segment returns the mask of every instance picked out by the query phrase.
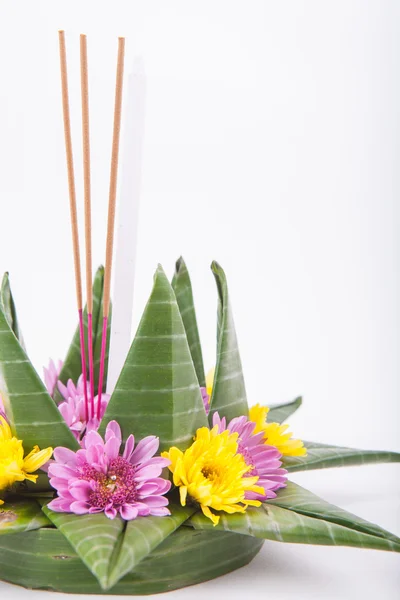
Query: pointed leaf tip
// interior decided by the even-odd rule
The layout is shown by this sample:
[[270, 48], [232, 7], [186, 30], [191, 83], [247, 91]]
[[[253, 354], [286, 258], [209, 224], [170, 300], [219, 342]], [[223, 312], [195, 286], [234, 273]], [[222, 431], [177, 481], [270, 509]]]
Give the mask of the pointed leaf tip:
[[191, 354], [200, 387], [206, 387], [204, 366], [201, 345], [193, 296], [192, 286], [189, 272], [182, 256], [176, 262], [176, 269], [171, 283], [179, 308], [182, 319], [184, 325]]
[[182, 507], [178, 505], [170, 504], [169, 507], [172, 515], [161, 517], [155, 516], [139, 517], [133, 521], [128, 521], [122, 538], [122, 542], [113, 556], [109, 570], [107, 584], [107, 589], [111, 588], [126, 574], [133, 571], [138, 564], [144, 559], [191, 516], [192, 516], [196, 509], [192, 507]]
[[182, 256], [180, 256], [177, 260], [175, 264], [175, 270], [177, 274], [178, 274], [181, 268], [186, 267], [186, 266], [185, 262]]
[[161, 275], [165, 276], [165, 272], [161, 263], [158, 263], [156, 271], [155, 270], [154, 281], [160, 275]]
[[112, 520], [108, 519], [103, 513], [79, 515], [68, 513], [60, 513], [51, 511], [47, 506], [43, 506], [42, 511], [65, 537], [91, 572], [97, 579], [103, 590], [109, 589], [108, 574], [110, 562], [115, 551], [119, 548], [122, 541], [124, 526], [124, 521], [118, 517]]
[[99, 431], [104, 432], [106, 424], [112, 420], [117, 420], [121, 426], [124, 440], [133, 432], [137, 441], [148, 435], [157, 435], [160, 439], [160, 451], [175, 445], [185, 450], [190, 444], [197, 428], [207, 425], [207, 421], [198, 381], [192, 359], [184, 326], [174, 292], [160, 264], [156, 271], [153, 288], [125, 363], [109, 403]]
[[275, 422], [282, 423], [298, 409], [302, 404], [302, 397], [300, 396], [288, 403], [284, 403], [270, 406], [269, 409], [268, 418], [269, 422]]
[[213, 389], [211, 399], [210, 423], [212, 422], [213, 414], [217, 411], [228, 420], [239, 416], [248, 414], [248, 406], [240, 356], [232, 312], [229, 299], [228, 288], [225, 272], [217, 262], [213, 261], [211, 268], [214, 274], [218, 292], [218, 316], [217, 339], [217, 356]]

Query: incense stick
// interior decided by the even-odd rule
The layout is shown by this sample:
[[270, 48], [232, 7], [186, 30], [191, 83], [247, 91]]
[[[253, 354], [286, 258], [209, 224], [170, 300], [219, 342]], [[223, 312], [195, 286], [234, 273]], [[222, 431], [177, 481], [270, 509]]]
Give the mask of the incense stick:
[[120, 131], [122, 102], [125, 39], [121, 37], [118, 40], [118, 56], [115, 95], [114, 120], [112, 150], [110, 176], [109, 199], [107, 233], [105, 269], [103, 299], [103, 323], [99, 379], [98, 396], [97, 417], [100, 418], [100, 410], [103, 385], [105, 356], [107, 339], [107, 330], [110, 302], [110, 290], [113, 249], [117, 183]]
[[88, 419], [87, 377], [84, 331], [82, 304], [82, 289], [79, 240], [77, 216], [75, 182], [73, 158], [69, 106], [68, 83], [65, 36], [64, 31], [60, 30], [59, 35], [60, 69], [61, 73], [63, 115], [68, 181], [72, 238], [75, 275], [76, 294], [79, 319], [79, 325], [81, 352], [81, 360], [84, 390], [86, 417]]
[[91, 176], [90, 153], [89, 103], [88, 69], [87, 50], [87, 36], [81, 33], [80, 40], [81, 91], [82, 113], [83, 166], [84, 180], [84, 205], [85, 227], [85, 248], [86, 270], [86, 286], [87, 302], [88, 324], [88, 345], [89, 367], [90, 394], [91, 416], [94, 417], [94, 380], [92, 315], [93, 311], [92, 272], [92, 247], [91, 224]]

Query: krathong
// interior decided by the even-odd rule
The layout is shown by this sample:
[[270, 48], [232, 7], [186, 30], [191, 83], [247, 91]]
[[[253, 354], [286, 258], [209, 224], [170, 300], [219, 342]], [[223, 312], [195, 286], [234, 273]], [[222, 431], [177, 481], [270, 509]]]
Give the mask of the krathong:
[[216, 366], [206, 379], [190, 276], [182, 257], [178, 260], [171, 282], [160, 265], [156, 269], [152, 291], [122, 367], [115, 371], [117, 384], [110, 385], [109, 371], [113, 363], [112, 322], [119, 315], [117, 303], [111, 308], [110, 284], [112, 267], [122, 93], [124, 41], [119, 38], [105, 266], [98, 269], [92, 282], [90, 167], [87, 49], [85, 36], [81, 36], [82, 119], [84, 172], [86, 308], [83, 299], [64, 34], [60, 32], [62, 91], [77, 305], [77, 326], [63, 362], [51, 362], [40, 379], [26, 351], [8, 274], [3, 277], [0, 293], [0, 579], [29, 588], [81, 594], [143, 595], [168, 591], [212, 579], [246, 565], [257, 555], [265, 541], [357, 547], [400, 552], [400, 539], [389, 532], [323, 500], [290, 480], [292, 472], [375, 463], [400, 463], [399, 452], [362, 450], [294, 439], [285, 421], [302, 405], [302, 398], [265, 408], [262, 397], [253, 398], [249, 408], [225, 272], [216, 261], [211, 266], [218, 292]]

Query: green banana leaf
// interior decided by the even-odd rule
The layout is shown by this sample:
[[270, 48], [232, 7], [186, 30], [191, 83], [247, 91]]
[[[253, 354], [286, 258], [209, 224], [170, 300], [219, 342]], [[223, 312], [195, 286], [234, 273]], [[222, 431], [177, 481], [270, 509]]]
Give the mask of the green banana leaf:
[[[97, 387], [98, 383], [102, 333], [103, 321], [103, 314], [102, 305], [104, 278], [104, 267], [100, 266], [96, 272], [93, 284], [93, 303], [92, 324], [93, 346], [95, 381], [95, 391], [97, 394]], [[78, 325], [76, 329], [60, 373], [59, 380], [65, 385], [70, 378], [75, 384], [82, 372], [81, 358], [80, 334]], [[111, 307], [108, 321], [107, 340], [105, 367], [105, 373], [103, 391], [105, 391], [107, 371], [111, 321]], [[88, 360], [87, 343], [88, 337], [87, 308], [85, 307], [83, 314], [86, 356], [86, 364], [89, 365]], [[57, 403], [61, 402], [63, 399], [57, 388], [54, 394], [54, 398]]]
[[13, 297], [10, 286], [9, 278], [9, 274], [5, 272], [2, 282], [0, 292], [0, 303], [2, 307], [10, 327], [19, 341], [22, 347], [26, 352], [26, 350], [21, 330], [18, 321], [16, 309]]
[[282, 423], [298, 409], [302, 404], [302, 397], [297, 397], [296, 399], [290, 402], [271, 406], [268, 415], [268, 422], [273, 422]]
[[125, 522], [121, 518], [109, 519], [102, 513], [98, 514], [77, 515], [70, 513], [59, 513], [51, 511], [47, 506], [43, 506], [42, 510], [48, 518], [66, 538], [84, 563], [97, 579], [103, 589], [108, 589], [108, 572], [111, 559], [115, 550], [120, 547]]
[[100, 431], [104, 432], [107, 423], [114, 419], [120, 424], [124, 440], [133, 432], [137, 441], [148, 435], [157, 435], [160, 439], [160, 450], [166, 450], [173, 446], [185, 449], [190, 445], [197, 428], [208, 425], [199, 387], [182, 320], [173, 290], [161, 266], [159, 266], [154, 277], [154, 286], [136, 335], [102, 421]]
[[309, 516], [293, 509], [284, 508], [270, 503], [266, 503], [257, 508], [248, 508], [245, 513], [237, 513], [229, 515], [222, 513], [218, 526], [213, 527], [212, 521], [199, 512], [187, 522], [198, 530], [228, 531], [281, 542], [320, 545], [348, 546], [400, 552], [400, 539], [387, 532], [356, 517], [329, 505], [321, 505], [319, 515], [317, 509], [317, 500], [313, 498], [310, 502], [310, 512], [314, 511], [317, 516]]
[[170, 504], [169, 508], [171, 512], [171, 516], [163, 517], [152, 516], [144, 517], [140, 517], [134, 520], [127, 522], [121, 545], [114, 554], [109, 573], [108, 583], [106, 589], [110, 589], [126, 574], [133, 571], [136, 566], [166, 539], [171, 534], [178, 528], [195, 512], [195, 508], [183, 507], [176, 505]]
[[[237, 569], [250, 562], [262, 547], [263, 541], [251, 537], [222, 532], [199, 532], [190, 527], [183, 526], [170, 535], [145, 559], [140, 562], [135, 569], [116, 584], [109, 593], [118, 595], [139, 596], [166, 592], [212, 579]], [[0, 538], [0, 579], [29, 588], [79, 594], [105, 594], [96, 579], [83, 563], [74, 549], [62, 534], [56, 528], [43, 528], [39, 530]]]
[[293, 472], [318, 469], [379, 463], [400, 462], [400, 453], [395, 452], [362, 450], [344, 447], [335, 446], [310, 442], [304, 442], [307, 449], [307, 455], [302, 457], [283, 457], [282, 461], [284, 466], [289, 472]]
[[181, 256], [177, 261], [174, 276], [171, 284], [175, 294], [183, 322], [198, 380], [201, 387], [205, 387], [205, 376], [201, 345], [198, 329], [190, 277], [185, 262]]
[[40, 506], [35, 500], [21, 499], [15, 498], [11, 500], [7, 499], [6, 503], [0, 506], [0, 535], [13, 534], [41, 528], [50, 525], [49, 521], [43, 513]]
[[214, 261], [211, 266], [217, 285], [219, 299], [218, 310], [217, 349], [217, 356], [213, 388], [210, 403], [211, 407], [209, 418], [211, 424], [213, 415], [217, 410], [221, 417], [226, 417], [227, 421], [237, 416], [248, 415], [248, 407], [241, 362], [233, 318], [229, 300], [227, 283], [225, 273], [218, 263]]
[[400, 543], [400, 539], [396, 536], [373, 524], [357, 516], [329, 503], [311, 492], [292, 482], [287, 482], [287, 487], [278, 491], [276, 498], [267, 502], [267, 506], [271, 504], [283, 508], [290, 510], [303, 515], [316, 518], [347, 527], [366, 534], [380, 537], [398, 544]]
[[73, 449], [79, 448], [79, 446], [41, 380], [13, 332], [3, 311], [0, 306], [0, 390], [13, 433], [24, 442], [25, 451], [30, 451], [36, 444], [43, 448], [50, 446], [63, 446]]

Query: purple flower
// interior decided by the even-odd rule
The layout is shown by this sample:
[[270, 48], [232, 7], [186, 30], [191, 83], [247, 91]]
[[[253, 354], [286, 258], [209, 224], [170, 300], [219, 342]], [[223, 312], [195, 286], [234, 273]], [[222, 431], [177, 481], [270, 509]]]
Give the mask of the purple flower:
[[287, 475], [287, 471], [281, 468], [281, 455], [275, 447], [266, 445], [263, 441], [264, 432], [254, 434], [255, 424], [249, 420], [244, 416], [232, 419], [228, 425], [226, 423], [226, 418], [220, 418], [217, 411], [213, 416], [213, 425], [219, 427], [219, 433], [228, 429], [231, 433], [238, 432], [238, 452], [242, 454], [248, 466], [253, 468], [245, 475], [250, 476], [258, 476], [257, 486], [263, 487], [266, 495], [262, 495], [252, 492], [246, 492], [246, 498], [254, 500], [264, 500], [276, 497], [275, 491], [286, 486]]
[[[81, 375], [76, 386], [70, 379], [66, 386], [60, 381], [58, 381], [58, 389], [65, 401], [61, 403], [58, 407], [63, 417], [76, 439], [80, 440], [82, 436], [92, 430], [97, 430], [99, 426], [99, 421], [95, 416], [91, 417], [88, 422], [86, 419], [86, 411], [84, 393], [84, 385], [82, 375]], [[106, 394], [102, 394], [101, 398], [100, 415], [100, 421], [104, 414], [111, 395]], [[97, 410], [99, 398], [96, 394], [94, 401], [94, 415], [97, 415]], [[90, 399], [90, 386], [88, 382], [88, 396]], [[89, 411], [91, 403], [89, 398]]]
[[202, 398], [205, 410], [207, 415], [209, 414], [210, 408], [210, 397], [208, 393], [207, 392], [207, 388], [205, 387], [200, 387], [201, 395], [202, 393]]
[[135, 448], [134, 436], [130, 435], [126, 442], [122, 456], [120, 456], [121, 438], [121, 428], [116, 421], [111, 421], [107, 426], [104, 441], [96, 431], [89, 431], [84, 440], [85, 447], [75, 452], [61, 446], [54, 450], [54, 461], [50, 461], [48, 469], [51, 485], [57, 490], [58, 496], [47, 505], [55, 512], [69, 512], [80, 514], [104, 512], [108, 518], [114, 519], [119, 513], [124, 520], [131, 520], [139, 516], [155, 515], [160, 516], [169, 515], [168, 500], [164, 495], [169, 491], [172, 483], [160, 477], [162, 469], [170, 464], [170, 460], [154, 456], [159, 446], [159, 439], [154, 436], [149, 436], [140, 441]]
[[46, 387], [50, 395], [53, 396], [63, 364], [63, 362], [59, 360], [55, 362], [51, 359], [47, 368], [45, 367], [43, 368], [44, 374], [44, 378]]

